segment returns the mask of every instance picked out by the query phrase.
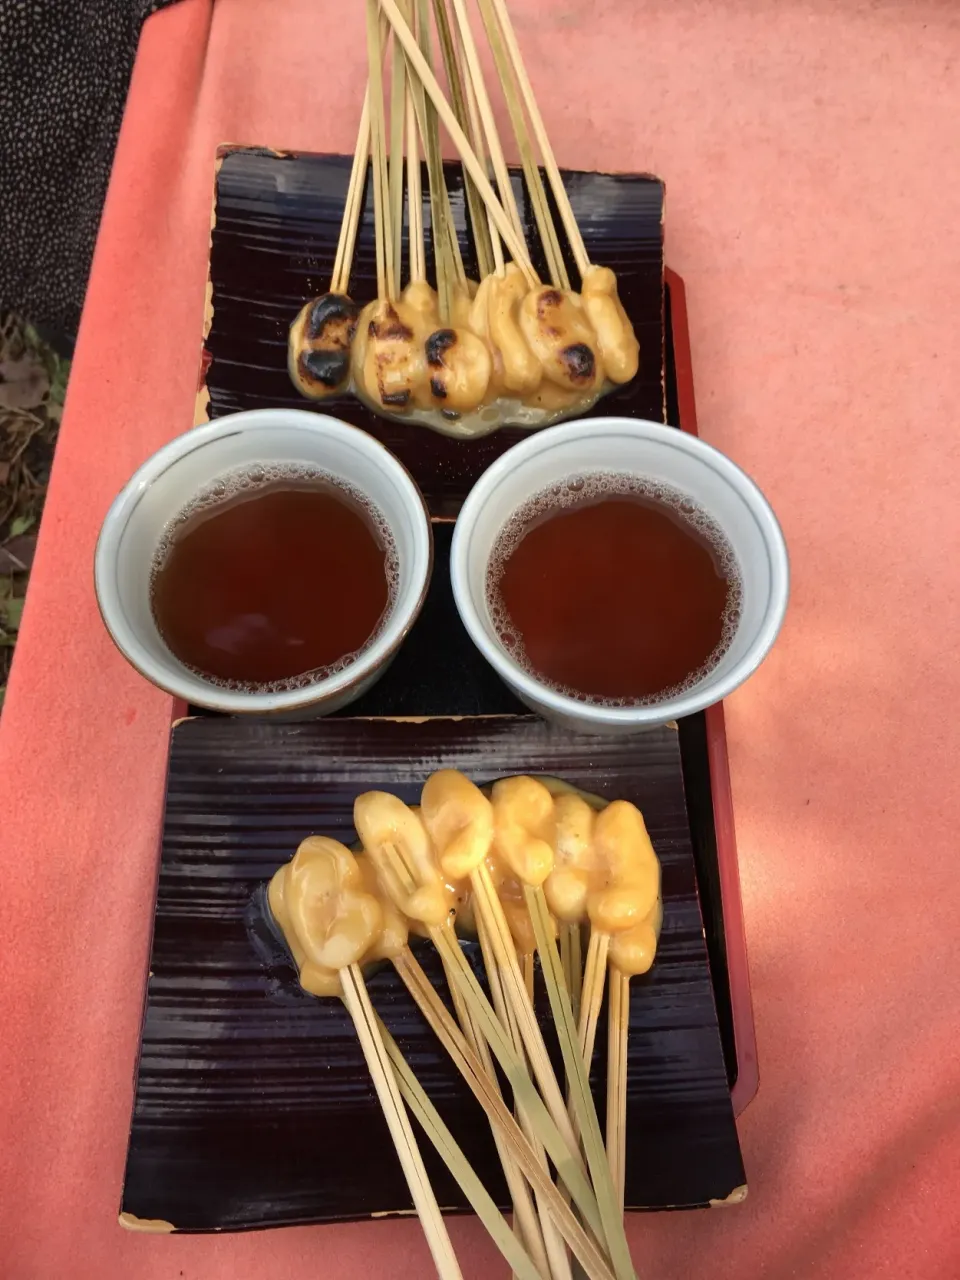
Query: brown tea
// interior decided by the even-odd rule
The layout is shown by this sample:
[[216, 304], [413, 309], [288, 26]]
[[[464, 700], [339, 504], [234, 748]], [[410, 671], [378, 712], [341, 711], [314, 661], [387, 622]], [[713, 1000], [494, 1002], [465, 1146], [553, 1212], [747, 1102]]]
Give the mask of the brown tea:
[[617, 475], [592, 475], [569, 480], [533, 498], [512, 517], [498, 538], [487, 572], [487, 603], [501, 642], [525, 669], [561, 693], [609, 705], [639, 705], [682, 692], [714, 667], [728, 646], [739, 616], [740, 581], [734, 554], [717, 525], [682, 494], [647, 480]]
[[379, 630], [388, 609], [396, 573], [396, 551], [383, 517], [359, 494], [313, 468], [295, 464], [272, 466], [253, 464], [219, 479], [187, 506], [170, 527], [156, 555], [151, 580], [151, 601], [156, 623], [164, 641], [182, 663], [221, 686], [261, 692], [297, 688], [342, 669], [368, 645]]

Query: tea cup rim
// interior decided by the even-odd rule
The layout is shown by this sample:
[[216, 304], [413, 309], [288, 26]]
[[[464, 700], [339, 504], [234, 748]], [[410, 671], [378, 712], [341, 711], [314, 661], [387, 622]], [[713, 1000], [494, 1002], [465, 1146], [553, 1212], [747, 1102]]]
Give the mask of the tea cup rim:
[[[453, 536], [450, 559], [452, 589], [458, 613], [473, 642], [492, 667], [522, 699], [563, 720], [580, 722], [587, 731], [592, 725], [611, 730], [650, 727], [693, 714], [724, 699], [756, 670], [774, 643], [785, 616], [790, 586], [789, 558], [783, 533], [772, 507], [753, 479], [726, 455], [698, 437], [659, 422], [615, 416], [597, 416], [542, 429], [502, 453], [477, 480], [460, 510]], [[688, 453], [711, 465], [741, 496], [759, 527], [770, 558], [771, 596], [761, 624], [745, 655], [725, 675], [712, 681], [709, 675], [689, 690], [659, 702], [623, 707], [615, 707], [581, 700], [559, 692], [527, 671], [492, 637], [468, 583], [472, 534], [478, 515], [503, 481], [519, 464], [570, 440], [588, 439], [602, 432], [642, 438]], [[539, 490], [534, 485], [525, 497], [533, 498]], [[500, 527], [510, 518], [507, 511]]]
[[[433, 532], [426, 500], [407, 468], [384, 444], [368, 433], [329, 414], [297, 409], [266, 408], [227, 414], [179, 434], [152, 454], [138, 467], [110, 504], [101, 526], [94, 554], [95, 597], [101, 618], [116, 647], [133, 667], [152, 684], [186, 703], [223, 713], [268, 714], [295, 712], [338, 698], [338, 706], [346, 699], [342, 696], [391, 660], [408, 635], [425, 602], [434, 564]], [[171, 654], [170, 667], [153, 660], [124, 614], [115, 575], [117, 555], [124, 530], [147, 489], [169, 469], [197, 449], [247, 429], [281, 423], [303, 429], [318, 436], [348, 441], [392, 473], [409, 504], [423, 552], [421, 573], [414, 580], [414, 593], [405, 609], [395, 606], [375, 640], [341, 671], [296, 689], [258, 693], [220, 687], [201, 675], [177, 671], [178, 660]]]

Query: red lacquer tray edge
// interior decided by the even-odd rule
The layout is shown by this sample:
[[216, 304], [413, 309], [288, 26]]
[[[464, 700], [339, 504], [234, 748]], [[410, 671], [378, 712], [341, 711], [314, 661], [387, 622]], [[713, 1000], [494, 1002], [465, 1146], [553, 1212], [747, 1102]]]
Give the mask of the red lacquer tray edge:
[[[760, 1084], [755, 1030], [738, 868], [737, 849], [723, 707], [719, 702], [705, 711], [711, 790], [720, 883], [725, 946], [738, 1071], [731, 1095], [735, 1114], [739, 1115], [754, 1097]], [[698, 436], [691, 353], [684, 286], [681, 276], [665, 266], [664, 280], [670, 291], [672, 329], [680, 429]]]

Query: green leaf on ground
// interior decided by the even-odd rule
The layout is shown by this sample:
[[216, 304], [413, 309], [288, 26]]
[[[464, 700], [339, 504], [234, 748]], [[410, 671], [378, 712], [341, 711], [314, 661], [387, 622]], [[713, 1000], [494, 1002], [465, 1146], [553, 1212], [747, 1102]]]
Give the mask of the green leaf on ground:
[[23, 597], [8, 597], [0, 606], [0, 622], [7, 630], [18, 631], [22, 616], [24, 601]]
[[16, 517], [11, 521], [10, 528], [10, 533], [11, 537], [18, 537], [24, 534], [35, 524], [36, 520], [34, 516], [30, 515], [22, 515]]

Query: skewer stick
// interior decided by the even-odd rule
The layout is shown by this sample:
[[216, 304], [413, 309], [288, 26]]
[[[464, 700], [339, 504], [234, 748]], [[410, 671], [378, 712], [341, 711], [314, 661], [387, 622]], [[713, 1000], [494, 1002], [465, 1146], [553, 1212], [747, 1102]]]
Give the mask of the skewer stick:
[[[495, 966], [489, 956], [484, 931], [478, 927], [478, 939], [480, 943], [492, 998], [497, 1013], [504, 1025], [508, 1026], [515, 1049], [522, 1053], [514, 1021], [510, 1020], [503, 1007], [504, 999]], [[545, 1165], [546, 1156], [542, 1144], [538, 1143], [534, 1132], [515, 1100], [514, 1105], [514, 1114], [524, 1134], [530, 1142], [541, 1164]], [[541, 1240], [545, 1234], [556, 1230], [546, 1211], [540, 1210]], [[554, 1280], [554, 1275], [544, 1246], [544, 1274], [550, 1276], [550, 1280]], [[519, 1228], [515, 1214], [514, 1221], [514, 1228], [517, 1232]], [[561, 1238], [561, 1244], [566, 1259], [566, 1251]]]
[[374, 194], [378, 298], [394, 300], [396, 282], [393, 275], [393, 258], [385, 145], [385, 126], [382, 71], [382, 45], [377, 0], [367, 0], [367, 22], [373, 182]]
[[463, 0], [452, 0], [468, 70], [475, 92], [480, 118], [482, 122], [489, 152], [503, 207], [509, 217], [519, 239], [523, 241], [523, 230], [489, 97], [487, 91], [468, 14]]
[[377, 1024], [393, 1069], [401, 1096], [435, 1148], [494, 1242], [519, 1280], [542, 1280], [543, 1273], [535, 1264], [511, 1231], [506, 1221], [407, 1063], [393, 1037], [378, 1018]]
[[[618, 1207], [584, 1061], [580, 1053], [569, 998], [564, 985], [550, 917], [542, 888], [525, 887], [525, 896], [536, 934], [538, 948], [571, 1091], [573, 1115], [584, 1142], [584, 1147], [602, 1224], [602, 1232], [618, 1280], [636, 1280]], [[526, 995], [513, 941], [486, 867], [482, 865], [471, 876], [480, 925], [489, 932], [497, 968], [548, 1110], [556, 1121], [555, 1097], [562, 1099], [531, 1003]]]
[[[486, 929], [479, 924], [478, 935], [494, 1006], [502, 1024], [508, 1028], [516, 1053], [522, 1054], [523, 1050], [518, 1027], [507, 1000]], [[541, 1215], [545, 1248], [549, 1256], [549, 1269], [551, 1280], [572, 1280], [568, 1256], [561, 1236], [541, 1205]], [[521, 1128], [533, 1147], [539, 1161], [546, 1168], [546, 1155], [523, 1108], [517, 1104], [516, 1109]], [[524, 979], [529, 966], [531, 998], [533, 973], [532, 956], [525, 956], [524, 961], [530, 960], [530, 966], [524, 965]]]
[[[455, 269], [452, 260], [454, 238], [451, 234], [448, 215], [448, 205], [436, 110], [424, 91], [423, 85], [411, 62], [407, 69], [407, 79], [413, 85], [414, 104], [427, 162], [432, 240], [437, 284], [439, 315], [442, 323], [449, 323], [452, 307], [452, 278]], [[428, 0], [416, 0], [413, 26], [409, 28], [418, 48], [423, 45], [422, 56], [427, 63], [431, 60]]]
[[[472, 135], [476, 140], [476, 149], [478, 160], [487, 169], [482, 133], [472, 78], [468, 75], [465, 82], [468, 111], [472, 124]], [[485, 212], [493, 257], [493, 269], [498, 276], [502, 278], [505, 271], [505, 265], [502, 246], [499, 234], [488, 210]]]
[[496, 1015], [469, 964], [455, 941], [441, 937], [437, 941], [438, 948], [450, 948], [450, 969], [455, 980], [471, 1001], [474, 1018], [501, 1066], [514, 1092], [515, 1098], [525, 1110], [541, 1141], [590, 1229], [598, 1236], [601, 1231], [600, 1218], [595, 1195], [586, 1175], [578, 1144], [571, 1145], [572, 1127], [566, 1118], [561, 1131], [532, 1081], [526, 1063], [514, 1047], [507, 1031]]
[[[544, 163], [557, 206], [565, 229], [578, 270], [582, 276], [591, 264], [556, 162], [555, 156], [547, 134], [523, 60], [506, 4], [504, 0], [492, 0], [532, 126]], [[394, 0], [381, 0], [385, 4]]]
[[497, 20], [489, 0], [480, 0], [479, 6], [516, 139], [533, 211], [543, 246], [552, 283], [560, 288], [569, 290], [570, 283], [539, 168], [535, 159], [523, 107], [520, 101], [515, 71], [506, 53]]
[[[392, 50], [391, 84], [389, 180], [390, 210], [393, 244], [393, 268], [395, 283], [398, 289], [401, 281], [401, 269], [403, 210], [404, 143], [406, 90], [405, 81], [406, 62], [401, 46], [394, 39]], [[405, 14], [409, 19], [408, 0], [403, 0]]]
[[617, 1199], [590, 1087], [588, 1069], [580, 1052], [569, 997], [563, 982], [559, 956], [553, 933], [553, 923], [542, 887], [525, 885], [525, 897], [534, 927], [544, 980], [556, 1026], [570, 1091], [572, 1108], [582, 1137], [589, 1170], [596, 1193], [609, 1257], [619, 1280], [637, 1280], [624, 1230], [623, 1214]]
[[[444, 306], [447, 297], [452, 305], [452, 282], [464, 283], [466, 278], [462, 257], [451, 208], [443, 164], [437, 114], [431, 102], [425, 112], [425, 117], [430, 133], [430, 142], [434, 148], [437, 179], [435, 186], [431, 185], [431, 210], [435, 244], [439, 246], [440, 256], [438, 260], [438, 288], [441, 304], [441, 317], [451, 310], [450, 306]], [[416, 33], [420, 49], [429, 68], [433, 71], [433, 61], [428, 0], [417, 0], [418, 26]], [[439, 280], [441, 269], [444, 275], [444, 285]]]
[[425, 259], [420, 158], [417, 124], [412, 90], [408, 80], [405, 87], [407, 154], [408, 241], [408, 258], [411, 283], [425, 280]]
[[532, 1005], [534, 999], [535, 992], [534, 987], [535, 973], [534, 966], [534, 958], [532, 954], [526, 954], [521, 957], [521, 969], [525, 988]]
[[609, 971], [607, 1087], [606, 1144], [612, 1180], [618, 1199], [620, 1214], [624, 1212], [625, 1190], [626, 1126], [627, 1099], [628, 1037], [630, 1010], [629, 977], [611, 964]]
[[[580, 1145], [561, 1102], [562, 1127], [558, 1125], [534, 1086], [524, 1059], [516, 1050], [463, 953], [451, 928], [437, 927], [429, 929], [429, 935], [442, 961], [444, 969], [470, 1005], [472, 1018], [502, 1066], [516, 1101], [523, 1107], [540, 1140], [589, 1227], [596, 1235], [600, 1235], [600, 1217], [596, 1199], [580, 1157]], [[395, 880], [409, 893], [416, 889], [416, 880], [397, 846], [384, 845], [382, 850]]]
[[[541, 1230], [527, 1184], [518, 1165], [496, 1126], [492, 1124], [492, 1133], [514, 1209], [514, 1218], [519, 1234], [542, 1276], [546, 1277], [550, 1270]], [[475, 1024], [466, 998], [455, 982], [446, 963], [444, 966], [458, 1022], [470, 1047], [482, 1064], [493, 1085], [499, 1090], [499, 1085], [488, 1046]]]
[[561, 922], [559, 928], [560, 952], [565, 984], [569, 993], [574, 1016], [578, 1021], [583, 975], [581, 944], [581, 928], [578, 922]]
[[615, 1280], [613, 1273], [596, 1244], [578, 1221], [537, 1159], [533, 1150], [497, 1091], [492, 1086], [482, 1066], [414, 956], [408, 948], [393, 961], [396, 970], [473, 1093], [508, 1141], [526, 1178], [543, 1199], [553, 1220], [591, 1280]]
[[357, 143], [353, 153], [353, 166], [350, 171], [350, 180], [347, 184], [347, 193], [343, 205], [343, 219], [340, 224], [340, 237], [337, 243], [337, 252], [330, 275], [330, 293], [347, 293], [350, 285], [350, 269], [353, 264], [353, 251], [357, 241], [357, 228], [360, 222], [360, 213], [363, 207], [363, 190], [367, 177], [367, 159], [370, 153], [370, 90], [368, 86], [363, 95], [363, 108], [360, 114], [360, 125], [357, 131]]
[[462, 1275], [416, 1142], [377, 1023], [359, 966], [351, 965], [340, 972], [343, 998], [354, 1022], [364, 1055], [439, 1276], [443, 1280], [462, 1280]]
[[[449, 86], [452, 107], [474, 150], [478, 150], [479, 135], [467, 107], [463, 71], [458, 43], [454, 40], [446, 7], [446, 0], [432, 0], [442, 58]], [[492, 267], [492, 253], [485, 206], [468, 171], [464, 170], [464, 188], [472, 226], [480, 279], [491, 273]]]
[[[553, 1280], [564, 1280], [552, 1271], [545, 1240], [551, 1238], [556, 1229], [544, 1210], [543, 1221], [539, 1218], [530, 1189], [515, 1158], [494, 1124], [492, 1130], [513, 1206], [515, 1228], [543, 1277], [553, 1276]], [[480, 1060], [490, 1080], [499, 1087], [489, 1048], [472, 1018], [468, 1015], [466, 1025], [462, 1025], [468, 1042]], [[525, 1127], [521, 1124], [523, 1131], [538, 1155], [542, 1148], [537, 1145]], [[541, 1163], [546, 1167], [545, 1158]]]
[[508, 249], [534, 288], [538, 282], [525, 246], [517, 236], [506, 214], [456, 119], [422, 53], [409, 27], [405, 22], [394, 0], [379, 0], [382, 10], [386, 15], [395, 35], [402, 43], [412, 66], [450, 135], [464, 164], [468, 169]]
[[[451, 985], [468, 1003], [473, 1024], [483, 1036], [496, 1056], [519, 1103], [556, 1168], [585, 1221], [596, 1236], [601, 1233], [601, 1221], [595, 1195], [585, 1173], [576, 1141], [571, 1145], [555, 1124], [531, 1079], [521, 1052], [515, 1048], [506, 1029], [489, 1002], [450, 928], [436, 927], [429, 930], [429, 936], [436, 947]], [[398, 847], [383, 845], [382, 852], [394, 876], [407, 894], [415, 890], [416, 882]], [[404, 968], [394, 965], [409, 989], [406, 974], [423, 971], [407, 948]], [[572, 1128], [564, 1112], [565, 1129], [572, 1135]], [[492, 1086], [499, 1097], [499, 1087], [490, 1076]], [[421, 1011], [429, 1018], [429, 1012], [421, 1006]]]
[[578, 1151], [579, 1143], [565, 1105], [541, 1031], [525, 989], [512, 936], [487, 868], [482, 864], [470, 877], [479, 920], [488, 933], [507, 997], [517, 1021], [524, 1047], [547, 1109], [572, 1152]]
[[607, 933], [596, 930], [591, 930], [583, 978], [579, 1024], [579, 1038], [582, 1056], [588, 1070], [593, 1057], [599, 1012], [602, 1005], [610, 937]]

